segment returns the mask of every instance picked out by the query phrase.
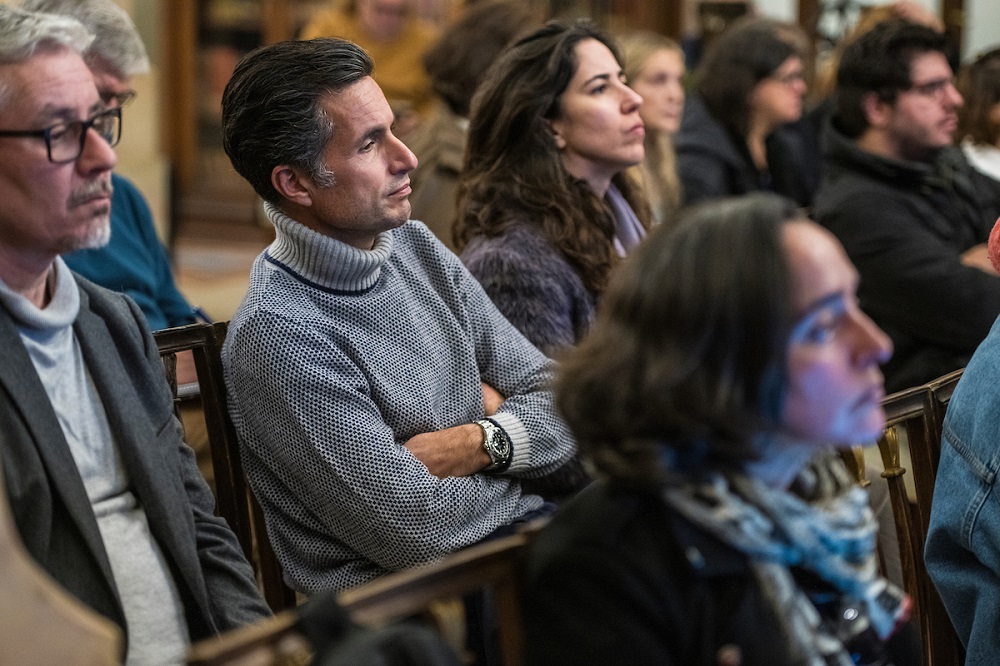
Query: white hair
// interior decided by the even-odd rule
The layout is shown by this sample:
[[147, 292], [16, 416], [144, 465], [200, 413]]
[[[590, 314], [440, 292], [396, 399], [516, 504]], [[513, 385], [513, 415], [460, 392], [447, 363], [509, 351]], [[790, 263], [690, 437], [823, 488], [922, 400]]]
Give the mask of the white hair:
[[150, 64], [144, 45], [133, 22], [127, 12], [112, 0], [21, 0], [19, 7], [27, 11], [48, 13], [71, 17], [83, 24], [95, 37], [85, 58], [90, 62], [96, 61], [111, 68], [117, 75], [124, 77], [145, 73], [149, 70]]
[[[65, 50], [76, 52], [83, 57], [93, 40], [93, 35], [78, 21], [69, 17], [30, 12], [0, 4], [0, 65], [9, 65], [24, 62], [39, 52]], [[0, 76], [0, 107], [6, 106], [10, 94], [9, 83]]]

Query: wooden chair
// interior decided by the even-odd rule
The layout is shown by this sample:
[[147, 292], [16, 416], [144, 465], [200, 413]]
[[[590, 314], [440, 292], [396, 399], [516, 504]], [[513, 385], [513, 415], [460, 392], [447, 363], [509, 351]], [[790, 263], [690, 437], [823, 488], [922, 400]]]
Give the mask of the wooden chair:
[[[430, 565], [391, 574], [338, 594], [338, 601], [356, 624], [377, 629], [399, 620], [419, 615], [426, 616], [433, 605], [483, 589], [490, 590], [498, 624], [502, 664], [506, 666], [519, 666], [523, 663], [524, 645], [521, 609], [523, 570], [529, 546], [542, 523], [537, 523], [514, 535], [479, 544], [452, 554]], [[298, 629], [296, 611], [288, 610], [264, 621], [194, 645], [189, 652], [187, 663], [192, 666], [233, 666], [273, 664], [307, 664], [311, 648]]]
[[[923, 558], [923, 549], [929, 526], [930, 512], [940, 448], [943, 421], [948, 401], [961, 375], [959, 370], [925, 385], [911, 388], [886, 397], [883, 402], [888, 425], [878, 444], [884, 467], [882, 475], [888, 483], [898, 541], [905, 588], [914, 602], [914, 620], [920, 632], [926, 666], [959, 666], [964, 660], [963, 649], [939, 596], [926, 571]], [[915, 496], [912, 501], [904, 482], [905, 469], [902, 465], [901, 439], [904, 434], [908, 449]]]
[[436, 602], [457, 598], [482, 589], [488, 590], [498, 626], [501, 662], [505, 666], [521, 666], [524, 658], [524, 640], [521, 598], [524, 569], [530, 544], [543, 522], [539, 522], [514, 535], [482, 543], [456, 552], [431, 565], [388, 575], [342, 593], [338, 599], [358, 624], [375, 627], [425, 612]]
[[[284, 582], [281, 569], [268, 539], [262, 510], [250, 491], [242, 465], [235, 428], [229, 416], [221, 356], [221, 347], [225, 339], [227, 323], [195, 324], [156, 332], [155, 337], [178, 410], [182, 404], [200, 400], [209, 440], [218, 514], [226, 519], [236, 535], [247, 558], [252, 564], [267, 602], [275, 612], [294, 607], [296, 603], [295, 593]], [[198, 380], [196, 386], [178, 386], [176, 374], [176, 354], [186, 351], [192, 351]]]

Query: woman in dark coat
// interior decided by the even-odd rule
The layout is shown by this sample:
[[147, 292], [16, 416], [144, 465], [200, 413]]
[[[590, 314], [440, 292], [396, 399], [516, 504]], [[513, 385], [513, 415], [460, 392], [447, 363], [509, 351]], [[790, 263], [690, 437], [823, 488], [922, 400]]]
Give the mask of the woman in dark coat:
[[906, 595], [878, 574], [875, 555], [876, 524], [863, 489], [851, 483], [843, 464], [826, 447], [872, 441], [884, 428], [880, 363], [892, 353], [889, 339], [856, 305], [857, 274], [833, 235], [796, 214], [792, 204], [774, 195], [756, 194], [709, 204], [688, 214], [675, 229], [657, 228], [612, 281], [591, 334], [564, 360], [557, 388], [558, 403], [600, 479], [564, 505], [538, 538], [531, 559], [526, 610], [528, 664], [823, 664], [914, 664], [920, 661]]

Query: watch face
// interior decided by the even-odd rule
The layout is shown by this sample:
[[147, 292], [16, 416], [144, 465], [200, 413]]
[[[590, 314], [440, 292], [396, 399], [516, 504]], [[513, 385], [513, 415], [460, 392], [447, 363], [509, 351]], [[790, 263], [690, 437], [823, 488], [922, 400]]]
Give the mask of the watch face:
[[489, 421], [482, 421], [481, 424], [485, 433], [484, 449], [485, 447], [495, 465], [504, 463], [510, 454], [509, 445], [506, 437], [499, 427]]

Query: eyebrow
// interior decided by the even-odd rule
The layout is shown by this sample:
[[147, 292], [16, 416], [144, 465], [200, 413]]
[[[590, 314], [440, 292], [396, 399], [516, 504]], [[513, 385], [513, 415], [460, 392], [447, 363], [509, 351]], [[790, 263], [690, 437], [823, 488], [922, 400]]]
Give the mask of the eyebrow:
[[69, 107], [62, 107], [49, 104], [45, 104], [36, 117], [38, 123], [63, 122], [73, 122], [82, 120], [107, 109], [99, 99], [90, 106], [87, 113], [83, 119], [77, 117], [76, 109]]
[[844, 304], [844, 295], [840, 292], [834, 292], [821, 297], [809, 304], [795, 320], [791, 327], [789, 335], [789, 339], [794, 339], [802, 335], [804, 331], [811, 323], [818, 313], [828, 308], [834, 307], [838, 309], [845, 309]]
[[382, 125], [380, 126], [372, 127], [361, 137], [357, 144], [360, 147], [370, 140], [377, 140], [383, 137], [388, 133], [389, 129], [387, 126]]
[[[595, 81], [600, 80], [604, 81], [608, 81], [612, 80], [612, 73], [601, 73], [603, 74], [598, 74], [586, 80], [583, 84], [584, 88], [588, 86]], [[619, 69], [617, 73], [617, 78], [620, 80], [624, 75], [624, 70]]]

